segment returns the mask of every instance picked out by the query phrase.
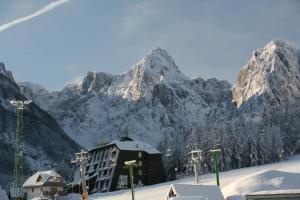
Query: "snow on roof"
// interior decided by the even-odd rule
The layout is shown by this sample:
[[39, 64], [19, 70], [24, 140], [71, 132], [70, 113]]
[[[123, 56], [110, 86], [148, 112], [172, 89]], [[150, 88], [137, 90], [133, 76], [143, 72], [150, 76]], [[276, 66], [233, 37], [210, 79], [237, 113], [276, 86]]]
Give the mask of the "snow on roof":
[[256, 192], [248, 194], [246, 195], [272, 195], [287, 194], [300, 194], [300, 189], [289, 189], [287, 190], [269, 190]]
[[173, 184], [172, 183], [171, 188], [176, 195], [181, 198], [184, 197], [184, 198], [189, 197], [195, 197], [204, 198], [207, 200], [224, 200], [223, 194], [218, 186], [208, 185], [200, 185], [182, 184]]
[[[39, 171], [37, 172], [28, 179], [27, 180], [23, 185], [23, 187], [28, 187], [41, 186], [45, 184], [50, 177], [56, 177], [63, 178], [60, 175], [53, 170], [48, 170], [50, 171]], [[41, 177], [41, 178], [39, 181], [38, 178]]]
[[[134, 140], [130, 138], [125, 139], [125, 140], [121, 138], [121, 139], [113, 141], [112, 142], [101, 147], [107, 146], [115, 144], [118, 148], [118, 149], [122, 150], [135, 151], [144, 151], [149, 154], [160, 154], [160, 151], [159, 151], [155, 148], [148, 144], [137, 140]], [[100, 148], [98, 147], [99, 148], [94, 148], [96, 149]]]
[[207, 200], [207, 198], [206, 197], [202, 197], [198, 196], [200, 197], [174, 197], [169, 200]]
[[115, 143], [120, 150], [138, 151], [144, 151], [150, 154], [159, 154], [160, 152], [156, 149], [150, 145], [146, 143], [139, 141], [135, 140], [131, 141], [122, 141], [118, 140], [111, 143]]
[[300, 173], [295, 173], [273, 170], [265, 170], [265, 171], [252, 174], [242, 178], [235, 181], [223, 188], [223, 191], [226, 196], [237, 195], [237, 194], [242, 195], [251, 194], [257, 192], [264, 191], [265, 194], [267, 190], [274, 192], [274, 190], [299, 190], [300, 188], [299, 179], [300, 181]]

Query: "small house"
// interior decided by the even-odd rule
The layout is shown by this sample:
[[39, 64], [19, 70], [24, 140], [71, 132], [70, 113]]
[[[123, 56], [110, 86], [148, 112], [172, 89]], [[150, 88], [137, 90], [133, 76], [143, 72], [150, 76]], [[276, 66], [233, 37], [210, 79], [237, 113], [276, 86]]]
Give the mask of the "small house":
[[219, 187], [218, 186], [208, 185], [201, 185], [181, 184], [172, 184], [169, 191], [167, 195], [167, 200], [217, 200], [224, 200], [224, 197]]
[[61, 196], [65, 195], [63, 190], [65, 185], [65, 180], [57, 173], [53, 170], [49, 170], [51, 171], [39, 171], [37, 172], [28, 179], [27, 180], [23, 185], [23, 187], [25, 190], [27, 197], [28, 200], [33, 199], [38, 197], [42, 199], [48, 199], [53, 198], [58, 195]]

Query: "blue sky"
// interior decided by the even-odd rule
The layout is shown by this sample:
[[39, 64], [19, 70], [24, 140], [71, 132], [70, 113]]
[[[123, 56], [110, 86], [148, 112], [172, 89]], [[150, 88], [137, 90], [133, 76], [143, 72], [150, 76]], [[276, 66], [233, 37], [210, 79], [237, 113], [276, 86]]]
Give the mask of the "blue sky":
[[[48, 12], [0, 32], [0, 60], [6, 64], [8, 70], [13, 72], [15, 79], [37, 83], [51, 90], [57, 90], [69, 83], [77, 80], [84, 76], [87, 71], [98, 71], [119, 74], [126, 71], [148, 52], [151, 48], [160, 47], [167, 50], [179, 66], [182, 72], [192, 78], [198, 77], [207, 78], [214, 77], [234, 83], [239, 70], [246, 64], [253, 50], [262, 47], [269, 41], [279, 38], [288, 40], [300, 47], [300, 1], [294, 0], [254, 0], [250, 1], [230, 0], [206, 0], [115, 0], [111, 1], [103, 0], [70, 0]], [[27, 16], [54, 1], [44, 0], [0, 0], [0, 26], [22, 17]]]

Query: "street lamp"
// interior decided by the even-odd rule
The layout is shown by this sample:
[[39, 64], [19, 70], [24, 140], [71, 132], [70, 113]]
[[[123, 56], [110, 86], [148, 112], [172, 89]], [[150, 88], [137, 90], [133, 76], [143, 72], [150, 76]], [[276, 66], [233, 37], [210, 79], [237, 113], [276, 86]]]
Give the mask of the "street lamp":
[[125, 166], [128, 167], [129, 171], [130, 181], [131, 186], [132, 200], [135, 200], [134, 193], [134, 180], [133, 171], [133, 167], [137, 166], [136, 165], [136, 160], [131, 160], [133, 161], [128, 161], [124, 162]]
[[33, 101], [29, 100], [23, 101], [17, 101], [13, 100], [9, 102], [12, 105], [16, 108], [17, 124], [16, 131], [15, 152], [14, 174], [14, 182], [12, 187], [11, 190], [10, 188], [13, 199], [22, 199], [23, 195], [23, 190], [22, 186], [23, 182], [22, 183], [23, 175], [23, 162], [22, 141], [23, 121], [23, 111], [25, 106], [30, 104]]
[[192, 162], [194, 166], [194, 170], [195, 178], [196, 183], [199, 183], [199, 180], [198, 173], [200, 169], [200, 164], [202, 157], [201, 155], [202, 151], [200, 150], [194, 150], [192, 151], [191, 152], [191, 156]]
[[19, 110], [23, 110], [25, 105], [28, 105], [33, 102], [31, 100], [19, 101], [12, 100], [11, 99], [10, 104], [14, 106]]
[[211, 152], [213, 156], [214, 166], [214, 170], [216, 174], [216, 177], [217, 185], [220, 186], [219, 177], [219, 171], [218, 162], [219, 164], [218, 160], [218, 156], [221, 152], [221, 150], [219, 149], [214, 149], [209, 151]]

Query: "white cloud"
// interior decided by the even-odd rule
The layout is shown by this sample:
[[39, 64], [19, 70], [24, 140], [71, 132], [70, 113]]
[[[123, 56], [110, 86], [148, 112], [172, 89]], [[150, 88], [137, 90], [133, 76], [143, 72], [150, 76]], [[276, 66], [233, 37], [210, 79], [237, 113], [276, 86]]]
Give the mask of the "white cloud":
[[31, 14], [27, 16], [16, 19], [2, 25], [0, 25], [0, 32], [2, 32], [19, 24], [27, 21], [33, 18], [43, 14], [52, 10], [70, 1], [71, 0], [58, 0], [54, 2], [52, 2], [50, 3], [39, 10], [38, 10]]

